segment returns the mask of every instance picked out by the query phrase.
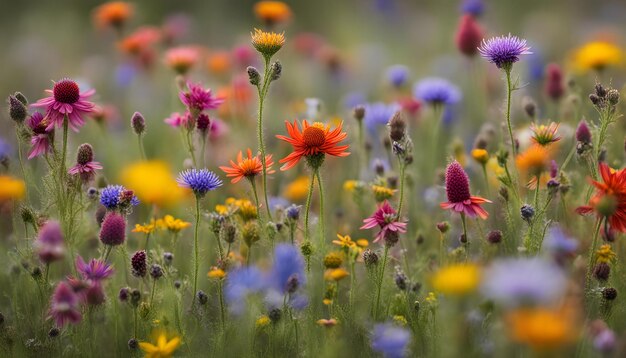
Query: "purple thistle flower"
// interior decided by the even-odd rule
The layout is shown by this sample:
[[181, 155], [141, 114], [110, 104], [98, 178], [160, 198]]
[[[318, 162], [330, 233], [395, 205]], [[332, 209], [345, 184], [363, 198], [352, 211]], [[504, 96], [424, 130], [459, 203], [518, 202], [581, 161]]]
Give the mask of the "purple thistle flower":
[[577, 141], [583, 143], [588, 144], [592, 142], [592, 135], [590, 130], [586, 122], [587, 121], [581, 120], [576, 130], [575, 135]]
[[452, 105], [458, 103], [462, 98], [461, 92], [457, 86], [444, 79], [435, 77], [428, 77], [430, 78], [425, 78], [416, 83], [413, 90], [414, 97], [432, 105]]
[[49, 264], [55, 261], [62, 259], [65, 251], [63, 234], [59, 222], [51, 220], [48, 221], [40, 228], [37, 239], [35, 243], [35, 249], [42, 263]]
[[191, 189], [198, 198], [204, 197], [208, 192], [214, 190], [223, 184], [222, 182], [216, 174], [206, 169], [189, 169], [180, 173], [177, 179], [179, 186], [186, 188]]
[[[123, 195], [129, 191], [126, 188], [120, 185], [109, 185], [103, 189], [100, 194], [100, 203], [104, 206], [109, 210], [114, 210], [120, 208], [121, 204], [124, 204]], [[129, 199], [130, 205], [135, 206], [139, 204], [139, 200], [134, 195]]]
[[34, 112], [27, 121], [27, 124], [33, 133], [31, 140], [32, 147], [28, 157], [29, 160], [37, 156], [46, 155], [52, 150], [52, 141], [54, 133], [53, 127], [49, 130], [48, 130], [42, 114], [38, 112]]
[[80, 322], [82, 318], [79, 307], [79, 297], [68, 283], [64, 282], [60, 282], [57, 286], [52, 297], [48, 313], [49, 317], [55, 320], [55, 324], [59, 327], [62, 327], [68, 323], [76, 324]]
[[404, 86], [408, 80], [409, 76], [409, 70], [407, 66], [401, 65], [394, 65], [387, 68], [386, 73], [386, 77], [388, 82], [394, 87], [398, 88]]
[[374, 326], [371, 338], [371, 348], [375, 351], [382, 354], [386, 358], [401, 358], [407, 356], [407, 349], [411, 339], [411, 333], [407, 330], [389, 323], [384, 324], [378, 324]]
[[374, 242], [378, 242], [383, 239], [389, 232], [398, 233], [405, 233], [406, 229], [407, 223], [402, 221], [397, 217], [397, 213], [395, 209], [394, 210], [386, 199], [370, 217], [363, 220], [364, 225], [359, 229], [370, 229], [379, 226], [381, 230], [376, 236]]
[[533, 54], [529, 50], [530, 48], [524, 40], [510, 34], [507, 36], [494, 37], [483, 41], [479, 49], [481, 56], [487, 59], [498, 67], [509, 71], [513, 63], [518, 62], [521, 55]]
[[188, 91], [181, 91], [179, 94], [180, 101], [187, 106], [190, 112], [195, 113], [196, 115], [205, 110], [210, 109], [215, 109], [224, 102], [224, 98], [217, 98], [213, 96], [211, 89], [205, 89], [199, 84], [187, 83]]
[[547, 304], [552, 303], [562, 297], [567, 283], [567, 278], [561, 269], [554, 264], [539, 258], [518, 258], [496, 261], [486, 270], [482, 288], [483, 294], [488, 298], [507, 306], [515, 306], [528, 303], [541, 304]]
[[95, 105], [86, 100], [96, 92], [92, 89], [84, 93], [80, 93], [79, 85], [74, 81], [66, 78], [54, 83], [53, 90], [46, 90], [49, 96], [38, 101], [30, 106], [37, 108], [46, 108], [46, 113], [47, 125], [46, 129], [50, 130], [55, 127], [62, 127], [65, 116], [67, 116], [70, 128], [76, 132], [84, 123], [84, 116], [94, 111]]
[[123, 244], [125, 240], [126, 221], [122, 215], [114, 212], [110, 212], [112, 213], [107, 214], [102, 223], [101, 229], [99, 234], [100, 240], [104, 245], [114, 246]]
[[114, 272], [114, 271], [109, 264], [105, 262], [100, 260], [92, 259], [87, 264], [80, 255], [78, 256], [75, 263], [77, 271], [82, 275], [83, 279], [98, 282], [111, 276]]

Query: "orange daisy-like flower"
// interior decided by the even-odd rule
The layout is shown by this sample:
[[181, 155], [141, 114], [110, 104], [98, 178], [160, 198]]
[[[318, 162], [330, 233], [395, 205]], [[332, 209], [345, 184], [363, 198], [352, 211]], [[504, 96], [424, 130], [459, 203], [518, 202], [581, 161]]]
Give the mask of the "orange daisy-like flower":
[[296, 120], [293, 124], [288, 121], [285, 122], [289, 136], [277, 135], [276, 137], [293, 145], [293, 152], [278, 162], [285, 163], [281, 168], [283, 171], [291, 168], [297, 164], [303, 157], [307, 158], [318, 155], [330, 155], [340, 157], [348, 156], [350, 153], [346, 151], [349, 145], [339, 145], [347, 136], [346, 132], [342, 132], [342, 121], [336, 128], [331, 131], [330, 126], [317, 122], [309, 124], [307, 120], [302, 121], [302, 129], [301, 131]]
[[548, 125], [540, 125], [532, 124], [531, 129], [533, 133], [532, 138], [533, 142], [541, 146], [547, 146], [551, 144], [560, 140], [561, 138], [557, 133], [558, 127], [559, 129], [559, 124], [552, 122]]
[[256, 3], [254, 7], [254, 11], [257, 17], [262, 21], [271, 26], [271, 25], [289, 20], [291, 18], [292, 14], [291, 10], [287, 4], [281, 1], [261, 1]]
[[536, 144], [531, 146], [517, 156], [516, 161], [517, 166], [521, 172], [532, 177], [539, 175], [544, 171], [548, 169], [550, 164], [550, 151], [541, 145]]
[[160, 40], [161, 36], [161, 33], [159, 29], [154, 27], [149, 26], [145, 26], [138, 29], [134, 32], [121, 40], [118, 45], [121, 50], [126, 53], [136, 55], [140, 54], [144, 51], [150, 46]]
[[118, 29], [124, 25], [133, 14], [133, 6], [127, 2], [117, 1], [112, 1], [103, 4], [96, 8], [93, 15], [95, 25], [101, 29], [108, 27], [112, 27]]
[[626, 232], [626, 170], [623, 169], [616, 171], [612, 169], [604, 163], [600, 163], [599, 170], [603, 182], [593, 181], [590, 182], [597, 188], [596, 194], [590, 199], [588, 205], [579, 207], [575, 210], [580, 214], [589, 214], [595, 211], [598, 216], [607, 217], [611, 228], [621, 232]]
[[[252, 151], [247, 148], [247, 158], [244, 158], [240, 150], [237, 156], [237, 162], [230, 160], [230, 167], [226, 166], [220, 166], [219, 168], [227, 174], [227, 177], [232, 177], [231, 183], [237, 183], [243, 178], [251, 179], [262, 172], [263, 169], [260, 155], [252, 156]], [[265, 159], [266, 165], [266, 173], [271, 174], [275, 172], [270, 169], [273, 164], [272, 157], [271, 155], [266, 155]]]

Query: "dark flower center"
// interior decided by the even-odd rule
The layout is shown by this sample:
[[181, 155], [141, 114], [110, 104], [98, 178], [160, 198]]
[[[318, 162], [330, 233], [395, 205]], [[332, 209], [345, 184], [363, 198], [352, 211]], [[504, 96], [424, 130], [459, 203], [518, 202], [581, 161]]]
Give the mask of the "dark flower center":
[[65, 79], [55, 83], [53, 89], [53, 94], [56, 101], [68, 104], [72, 104], [77, 102], [80, 97], [80, 92], [77, 83], [69, 79]]
[[311, 126], [306, 128], [303, 132], [303, 141], [307, 147], [318, 147], [322, 146], [325, 142], [325, 135], [324, 130], [315, 126]]

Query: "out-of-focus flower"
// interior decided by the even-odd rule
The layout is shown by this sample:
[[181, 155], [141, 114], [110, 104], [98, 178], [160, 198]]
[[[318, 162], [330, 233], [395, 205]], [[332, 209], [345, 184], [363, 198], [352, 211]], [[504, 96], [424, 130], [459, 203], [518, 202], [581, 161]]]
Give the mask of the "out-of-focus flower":
[[516, 158], [516, 164], [521, 173], [531, 177], [535, 177], [548, 169], [550, 164], [550, 151], [543, 146], [535, 144], [531, 146], [521, 153]]
[[539, 307], [537, 308], [521, 308], [507, 314], [506, 321], [509, 327], [509, 334], [514, 341], [527, 345], [536, 350], [540, 351], [557, 348], [568, 344], [576, 340], [577, 332], [577, 327], [575, 315], [571, 308], [564, 308], [557, 310]]
[[156, 343], [154, 344], [147, 342], [140, 342], [139, 346], [146, 354], [146, 358], [168, 358], [172, 356], [181, 343], [181, 339], [176, 335], [173, 336], [168, 339], [168, 336], [163, 332], [159, 332], [155, 334], [156, 338]]
[[330, 126], [317, 122], [309, 124], [307, 120], [302, 120], [302, 130], [300, 130], [297, 120], [292, 123], [286, 121], [285, 123], [289, 136], [277, 135], [276, 137], [292, 145], [294, 150], [286, 157], [278, 161], [285, 164], [281, 168], [283, 171], [291, 168], [297, 164], [303, 157], [307, 159], [310, 165], [319, 167], [320, 163], [311, 163], [313, 158], [317, 162], [326, 155], [341, 157], [347, 156], [351, 153], [347, 152], [349, 145], [339, 145], [347, 136], [346, 132], [342, 132], [342, 122], [331, 131]]
[[596, 256], [596, 262], [601, 263], [606, 263], [613, 262], [616, 260], [617, 256], [615, 252], [614, 252], [609, 244], [604, 244], [597, 250], [595, 254]]
[[49, 264], [53, 262], [61, 259], [64, 257], [65, 249], [62, 230], [58, 221], [47, 221], [40, 229], [34, 245], [35, 250], [41, 262], [45, 264]]
[[224, 294], [230, 310], [237, 314], [242, 313], [245, 308], [246, 299], [248, 295], [261, 292], [263, 290], [267, 287], [267, 279], [259, 269], [253, 266], [251, 267], [245, 267], [234, 270], [227, 275]]
[[404, 86], [408, 81], [410, 73], [408, 67], [401, 65], [395, 65], [388, 67], [385, 73], [388, 83], [392, 86], [398, 88]]
[[226, 272], [220, 268], [214, 267], [207, 273], [207, 277], [211, 279], [221, 280], [222, 279], [225, 277], [226, 277]]
[[374, 194], [375, 200], [379, 203], [389, 199], [395, 194], [396, 190], [380, 185], [372, 185], [371, 187]]
[[177, 112], [173, 112], [169, 117], [164, 120], [164, 122], [175, 128], [182, 127], [186, 127], [190, 124], [191, 120], [191, 116], [189, 112], [185, 112], [185, 113], [181, 115], [181, 114]]
[[173, 69], [173, 70], [179, 74], [184, 75], [194, 66], [196, 65], [198, 61], [200, 56], [200, 52], [198, 47], [193, 46], [180, 46], [168, 49], [165, 54], [165, 61], [166, 65]]
[[356, 246], [356, 243], [352, 240], [350, 236], [348, 235], [343, 236], [339, 234], [337, 234], [337, 236], [338, 240], [333, 240], [332, 243], [341, 247], [341, 248], [345, 248], [349, 249]]
[[380, 230], [373, 242], [378, 242], [386, 238], [387, 236], [406, 232], [407, 223], [398, 218], [396, 210], [392, 208], [388, 201], [384, 201], [370, 217], [363, 220], [364, 225], [360, 229], [370, 229], [379, 226]]
[[143, 202], [156, 205], [160, 207], [170, 207], [180, 202], [185, 196], [185, 190], [179, 187], [167, 163], [162, 161], [154, 160], [149, 161], [143, 161], [130, 164], [122, 169], [120, 176], [121, 182], [127, 187], [133, 190], [136, 196]]
[[370, 103], [364, 106], [365, 110], [365, 115], [363, 120], [366, 127], [368, 131], [373, 136], [379, 128], [386, 126], [389, 121], [393, 116], [400, 108], [398, 104], [395, 103], [387, 104], [380, 102]]
[[134, 232], [147, 234], [151, 234], [156, 228], [156, 225], [154, 219], [153, 219], [149, 222], [151, 223], [143, 224], [135, 224], [135, 228], [131, 231]]
[[552, 122], [548, 125], [536, 125], [534, 122], [531, 126], [531, 130], [533, 133], [532, 139], [534, 143], [544, 147], [549, 145], [560, 140], [561, 138], [557, 133], [560, 124]]
[[579, 207], [575, 210], [581, 215], [589, 214], [595, 211], [599, 217], [607, 217], [612, 229], [621, 232], [626, 232], [626, 170], [614, 170], [604, 163], [599, 163], [599, 172], [603, 182], [592, 180], [592, 184], [596, 187], [596, 193], [589, 201], [588, 205]]
[[258, 19], [264, 22], [268, 26], [272, 26], [276, 24], [284, 22], [290, 19], [292, 15], [291, 10], [287, 4], [281, 1], [260, 1], [255, 4], [254, 8], [254, 12]]
[[284, 294], [287, 293], [293, 284], [293, 280], [297, 280], [296, 285], [301, 288], [306, 282], [306, 276], [304, 272], [305, 262], [299, 250], [295, 246], [288, 244], [278, 244], [274, 251], [274, 259], [271, 271], [268, 276], [272, 286], [277, 290]]
[[50, 96], [39, 100], [30, 106], [36, 108], [44, 108], [46, 112], [44, 120], [48, 125], [46, 128], [48, 131], [55, 127], [62, 127], [64, 122], [65, 117], [67, 117], [69, 127], [77, 133], [79, 129], [84, 123], [84, 117], [94, 111], [95, 105], [87, 99], [95, 93], [94, 89], [81, 93], [78, 85], [75, 81], [66, 78], [54, 83], [53, 89], [44, 91]]
[[585, 44], [574, 51], [572, 61], [575, 68], [580, 71], [594, 70], [599, 71], [611, 66], [616, 66], [622, 64], [624, 55], [622, 50], [619, 47], [612, 43], [604, 41], [594, 41]]
[[488, 162], [489, 158], [489, 153], [484, 149], [476, 148], [471, 151], [471, 155], [473, 159], [477, 162], [482, 165], [484, 165]]
[[576, 251], [578, 247], [578, 241], [566, 235], [564, 231], [558, 226], [550, 227], [546, 238], [543, 242], [543, 247], [552, 253], [558, 256], [562, 255], [567, 256], [573, 255]]
[[76, 324], [80, 322], [82, 317], [79, 306], [79, 297], [70, 286], [67, 282], [60, 282], [55, 289], [51, 299], [50, 307], [48, 313], [49, 317], [55, 320], [55, 326], [62, 327], [68, 323]]
[[24, 196], [26, 191], [26, 187], [24, 181], [13, 177], [4, 175], [0, 175], [0, 202], [3, 202], [13, 200], [21, 200]]
[[324, 327], [334, 327], [338, 322], [336, 319], [332, 318], [330, 319], [320, 319], [316, 321], [317, 324]]
[[559, 65], [554, 63], [550, 63], [546, 68], [545, 92], [552, 100], [557, 101], [562, 97], [565, 92], [565, 88], [563, 78], [563, 73]]
[[227, 51], [215, 51], [210, 53], [207, 59], [206, 64], [209, 71], [215, 74], [221, 75], [227, 73], [231, 66], [232, 59], [231, 54]]
[[466, 264], [455, 264], [448, 266], [442, 268], [433, 275], [431, 279], [432, 285], [436, 291], [447, 295], [458, 296], [466, 295], [475, 291], [480, 283], [481, 279], [481, 269], [475, 264], [468, 263]]
[[473, 56], [478, 52], [478, 48], [483, 38], [483, 30], [476, 20], [475, 17], [469, 14], [464, 14], [461, 18], [456, 34], [455, 39], [457, 47], [461, 53], [467, 56]]
[[484, 11], [485, 5], [483, 0], [463, 0], [460, 6], [460, 9], [462, 13], [471, 15], [475, 17], [478, 17], [482, 15]]
[[216, 174], [206, 169], [189, 169], [181, 172], [176, 180], [180, 186], [192, 190], [195, 196], [199, 198], [206, 196], [205, 195], [210, 191], [214, 190], [223, 184], [222, 182]]
[[187, 82], [187, 91], [182, 91], [179, 93], [179, 97], [182, 103], [188, 107], [189, 112], [196, 115], [205, 110], [214, 109], [218, 108], [224, 101], [224, 99], [214, 96], [210, 88], [206, 89], [199, 84], [194, 84]]
[[486, 297], [504, 305], [513, 306], [530, 303], [539, 304], [550, 304], [562, 297], [567, 284], [565, 275], [561, 269], [554, 264], [539, 258], [521, 258], [517, 259], [507, 259], [494, 262], [485, 272], [482, 287], [482, 292]]
[[531, 54], [530, 49], [525, 40], [509, 34], [508, 36], [504, 36], [494, 37], [483, 41], [479, 49], [480, 55], [499, 68], [509, 71], [514, 63], [519, 61], [520, 56]]
[[162, 230], [167, 230], [173, 233], [177, 233], [191, 225], [191, 223], [182, 220], [177, 218], [175, 218], [171, 215], [165, 215], [163, 218], [156, 220], [155, 226]]
[[283, 190], [283, 196], [290, 201], [295, 202], [301, 202], [306, 198], [309, 188], [311, 184], [309, 176], [300, 176], [286, 186]]
[[102, 169], [102, 165], [98, 162], [94, 161], [93, 149], [90, 144], [85, 143], [79, 146], [77, 153], [77, 161], [75, 165], [68, 170], [68, 174], [75, 175], [79, 176], [83, 183], [87, 183], [94, 179], [96, 171]]
[[47, 130], [47, 122], [42, 114], [38, 112], [36, 112], [31, 115], [27, 121], [27, 125], [32, 131], [31, 143], [32, 147], [28, 157], [29, 160], [37, 156], [46, 155], [52, 151], [52, 145], [54, 133], [54, 129]]
[[442, 78], [431, 77], [429, 78], [425, 78], [416, 83], [413, 90], [413, 93], [416, 98], [433, 105], [450, 105], [458, 103], [462, 97], [460, 90], [457, 86]]
[[349, 276], [349, 272], [343, 268], [339, 267], [340, 268], [329, 269], [325, 271], [324, 275], [324, 279], [327, 281], [333, 281], [337, 282], [348, 276]]
[[256, 50], [260, 53], [266, 58], [270, 58], [277, 52], [281, 49], [285, 42], [284, 33], [266, 32], [255, 28], [254, 33], [251, 33], [252, 43]]
[[406, 329], [397, 326], [390, 323], [380, 324], [375, 325], [371, 338], [371, 348], [375, 351], [381, 354], [386, 358], [401, 358], [407, 356], [407, 352], [408, 346], [411, 340], [411, 333]]
[[138, 56], [144, 55], [149, 52], [151, 46], [161, 39], [161, 31], [157, 28], [149, 26], [145, 26], [139, 28], [119, 42], [118, 46], [123, 52], [131, 55]]
[[[252, 156], [252, 152], [251, 149], [247, 149], [247, 158], [244, 159], [241, 151], [240, 150], [237, 156], [237, 162], [231, 161], [230, 162], [231, 167], [225, 166], [218, 167], [228, 175], [225, 176], [233, 178], [230, 183], [238, 183], [243, 177], [249, 180], [253, 180], [255, 176], [262, 172], [262, 161], [259, 155]], [[270, 168], [273, 164], [272, 155], [266, 155], [265, 161], [268, 175], [275, 172]]]
[[448, 165], [446, 172], [446, 176], [445, 180], [446, 186], [446, 193], [448, 201], [440, 204], [440, 207], [445, 210], [451, 210], [473, 218], [477, 216], [485, 220], [489, 215], [480, 205], [484, 203], [489, 203], [492, 201], [476, 196], [470, 196], [469, 179], [462, 167], [456, 160]]
[[134, 11], [133, 7], [130, 3], [119, 1], [110, 1], [99, 6], [94, 10], [93, 19], [96, 26], [101, 29], [112, 27], [119, 31], [132, 16]]
[[89, 280], [97, 282], [105, 279], [113, 275], [114, 271], [112, 267], [107, 263], [103, 261], [95, 259], [91, 259], [87, 264], [80, 255], [78, 256], [75, 263], [77, 271], [81, 274], [84, 280]]
[[165, 20], [161, 28], [162, 35], [164, 44], [170, 44], [181, 38], [185, 37], [188, 33], [190, 28], [190, 17], [186, 14], [181, 13], [177, 13], [168, 16]]

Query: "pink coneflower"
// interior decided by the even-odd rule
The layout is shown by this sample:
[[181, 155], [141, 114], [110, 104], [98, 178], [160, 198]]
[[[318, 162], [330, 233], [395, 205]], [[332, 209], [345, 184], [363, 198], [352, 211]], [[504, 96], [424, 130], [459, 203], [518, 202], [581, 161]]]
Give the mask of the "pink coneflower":
[[175, 128], [181, 127], [187, 127], [191, 121], [191, 116], [189, 112], [185, 112], [185, 113], [181, 115], [181, 114], [177, 112], [173, 112], [169, 117], [164, 120], [164, 122], [171, 126]]
[[96, 281], [100, 281], [107, 278], [111, 276], [114, 272], [110, 265], [105, 262], [100, 260], [92, 259], [87, 264], [80, 255], [78, 256], [75, 263], [77, 271], [82, 275], [83, 279], [87, 280]]
[[481, 197], [471, 196], [468, 177], [461, 165], [456, 161], [454, 161], [447, 166], [445, 182], [448, 201], [440, 204], [440, 207], [446, 210], [450, 210], [472, 217], [478, 216], [482, 219], [487, 219], [488, 213], [479, 205], [485, 203], [490, 203], [492, 202]]
[[54, 319], [57, 326], [62, 327], [68, 323], [76, 324], [80, 322], [82, 318], [79, 307], [79, 297], [70, 286], [67, 282], [60, 282], [57, 286], [52, 297], [48, 314], [50, 318]]
[[47, 131], [47, 124], [42, 114], [35, 111], [27, 121], [27, 125], [31, 130], [33, 134], [31, 138], [31, 143], [32, 147], [30, 152], [27, 159], [31, 159], [37, 156], [46, 155], [52, 150], [52, 142], [54, 134], [53, 128]]
[[399, 233], [405, 233], [407, 224], [399, 219], [396, 210], [392, 208], [388, 201], [386, 199], [370, 217], [363, 220], [364, 225], [359, 229], [370, 229], [379, 226], [381, 230], [376, 236], [374, 242], [378, 242], [386, 237], [390, 233], [398, 234]]
[[34, 245], [37, 253], [42, 263], [49, 264], [55, 261], [62, 259], [65, 251], [63, 235], [59, 221], [49, 220], [40, 228], [37, 239]]
[[86, 100], [96, 92], [92, 89], [84, 93], [80, 93], [79, 85], [74, 81], [66, 78], [54, 83], [53, 90], [46, 90], [49, 96], [38, 101], [31, 106], [37, 108], [46, 108], [46, 113], [45, 117], [48, 125], [46, 129], [50, 130], [56, 126], [62, 127], [65, 116], [68, 116], [69, 125], [72, 130], [77, 131], [84, 123], [84, 116], [93, 112], [95, 105]]
[[96, 170], [103, 169], [102, 165], [98, 162], [93, 161], [93, 149], [90, 144], [85, 143], [79, 146], [77, 156], [77, 163], [67, 171], [71, 175], [79, 175], [82, 181], [86, 183], [92, 180], [95, 176]]
[[165, 54], [165, 63], [179, 74], [183, 75], [187, 73], [193, 66], [195, 66], [199, 59], [200, 53], [198, 48], [193, 46], [182, 46], [178, 47], [175, 47], [167, 50]]
[[211, 89], [205, 89], [199, 84], [187, 83], [187, 91], [182, 91], [179, 93], [179, 97], [182, 103], [186, 105], [191, 113], [195, 113], [196, 115], [205, 110], [211, 109], [215, 109], [224, 102], [223, 98], [215, 97], [212, 93]]

